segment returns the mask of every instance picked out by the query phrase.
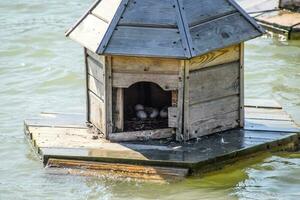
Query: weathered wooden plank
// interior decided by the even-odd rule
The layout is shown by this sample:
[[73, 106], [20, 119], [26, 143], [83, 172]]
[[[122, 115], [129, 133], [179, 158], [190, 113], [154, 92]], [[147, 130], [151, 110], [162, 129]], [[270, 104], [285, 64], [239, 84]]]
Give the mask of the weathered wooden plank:
[[125, 141], [144, 141], [152, 139], [153, 140], [158, 139], [169, 138], [173, 136], [175, 132], [174, 131], [172, 128], [168, 128], [164, 129], [146, 130], [140, 131], [128, 132], [114, 133], [110, 134], [109, 138], [111, 142], [112, 141], [116, 142]]
[[99, 98], [103, 101], [104, 100], [104, 96], [105, 90], [104, 92], [105, 87], [104, 89], [104, 84], [100, 82], [92, 76], [88, 75], [88, 84], [89, 88], [87, 88], [91, 91]]
[[260, 119], [275, 120], [292, 121], [291, 117], [284, 111], [281, 109], [260, 108], [250, 107], [246, 107], [245, 110], [245, 117], [249, 119]]
[[161, 74], [178, 74], [180, 66], [180, 61], [175, 59], [153, 58], [139, 57], [117, 56], [113, 56], [112, 61], [112, 70], [113, 72], [126, 73], [140, 73]]
[[85, 73], [85, 89], [86, 105], [86, 120], [87, 122], [91, 121], [89, 119], [89, 111], [90, 113], [89, 108], [90, 108], [89, 103], [90, 99], [89, 101], [88, 86], [89, 88], [88, 81], [88, 61], [87, 59], [88, 55], [87, 50], [88, 52], [87, 48], [84, 47], [84, 61], [85, 67], [84, 65]]
[[250, 119], [246, 118], [245, 121], [245, 130], [254, 130], [269, 131], [288, 132], [300, 132], [300, 128], [292, 121], [277, 120], [273, 120], [255, 119]]
[[178, 108], [176, 107], [169, 107], [168, 110], [168, 127], [174, 128], [178, 128]]
[[108, 23], [110, 23], [112, 20], [121, 2], [121, 0], [107, 1], [103, 0], [105, 1], [100, 1], [100, 3], [92, 10], [92, 14], [93, 14], [101, 19], [102, 19]]
[[226, 113], [230, 113], [239, 110], [239, 96], [237, 95], [232, 95], [234, 96], [230, 96], [210, 101], [204, 102], [199, 104], [191, 105], [190, 108], [190, 122], [192, 123], [196, 122], [200, 120], [209, 119], [214, 117], [217, 115], [221, 115]]
[[124, 127], [124, 92], [123, 88], [116, 88], [115, 91], [116, 91], [115, 98], [115, 104], [113, 106], [114, 110], [113, 111], [114, 118], [113, 116], [114, 124], [114, 128], [116, 128], [118, 132], [119, 131], [123, 131]]
[[183, 117], [183, 136], [183, 140], [186, 141], [190, 139], [191, 138], [190, 131], [190, 113], [192, 112], [190, 108], [190, 99], [188, 90], [189, 91], [190, 91], [189, 76], [189, 66], [190, 68], [188, 61], [184, 60], [182, 64], [183, 64], [184, 68], [184, 91], [183, 110], [184, 108]]
[[240, 57], [240, 49], [239, 45], [235, 45], [229, 47], [211, 52], [201, 56], [195, 57], [190, 60], [190, 69], [191, 71], [217, 65], [238, 61]]
[[[178, 180], [182, 179], [188, 175], [188, 169], [180, 168], [163, 167], [145, 166], [138, 165], [120, 164], [114, 164], [102, 162], [80, 161], [75, 160], [55, 159], [50, 158], [47, 164], [47, 168], [59, 168], [68, 169], [68, 174], [78, 174], [82, 175], [82, 173], [85, 175], [99, 176], [99, 175], [108, 177], [113, 176], [116, 178], [132, 178], [136, 180], [152, 181], [159, 182], [171, 181]], [[84, 171], [81, 172], [75, 171], [80, 169]]]
[[225, 17], [219, 18], [215, 20], [208, 23], [204, 23], [193, 27], [190, 30], [193, 41], [194, 46], [196, 54], [203, 54], [211, 51], [217, 49], [225, 47], [223, 46], [228, 46], [239, 43], [246, 40], [256, 37], [260, 35], [259, 31], [253, 28], [252, 24], [248, 22], [245, 18], [238, 13], [232, 14]]
[[89, 14], [78, 26], [74, 31], [70, 33], [69, 37], [79, 43], [93, 52], [97, 52], [96, 51], [100, 42], [104, 36], [105, 33], [108, 27], [108, 24], [102, 20], [90, 14]]
[[83, 114], [78, 114], [72, 113], [74, 114], [58, 113], [54, 113], [45, 112], [41, 113], [39, 118], [31, 119], [27, 119], [23, 122], [29, 126], [36, 127], [67, 127], [82, 128], [86, 128], [85, 119], [85, 115]]
[[133, 84], [139, 82], [152, 82], [157, 84], [163, 89], [168, 91], [173, 90], [177, 90], [178, 86], [178, 75], [157, 74], [142, 74], [122, 73], [114, 73], [112, 74], [113, 78], [112, 83], [113, 87], [117, 87], [126, 88], [130, 87]]
[[257, 20], [260, 22], [267, 23], [265, 24], [271, 25], [275, 27], [281, 28], [286, 30], [290, 30], [291, 27], [300, 23], [300, 13], [293, 12], [286, 10], [278, 10], [280, 11], [275, 11], [266, 13], [262, 15], [256, 17], [256, 21]]
[[181, 39], [180, 34], [178, 34], [178, 29], [160, 28], [137, 27], [121, 26], [117, 26], [117, 27], [113, 34], [107, 47], [104, 52], [105, 53], [109, 54], [141, 56], [150, 57], [166, 57], [170, 58], [174, 57], [179, 58], [185, 58], [184, 50]]
[[90, 108], [89, 118], [91, 123], [97, 127], [102, 133], [106, 133], [106, 124], [105, 105], [104, 101], [91, 92], [89, 92]]
[[215, 100], [193, 105], [189, 107], [190, 109], [190, 132], [191, 138], [193, 138], [225, 130], [238, 127], [239, 125], [239, 95], [231, 96]]
[[265, 108], [282, 109], [281, 105], [277, 102], [275, 100], [263, 99], [256, 99], [246, 98], [245, 101], [245, 106], [247, 107], [264, 108]]
[[233, 112], [216, 115], [212, 120], [212, 118], [208, 119], [200, 120], [190, 124], [190, 138], [197, 138], [202, 136], [211, 134], [223, 131], [230, 129], [237, 128], [239, 125], [239, 120], [238, 122], [239, 116], [239, 112], [237, 111], [233, 111]]
[[89, 57], [87, 58], [88, 70], [88, 74], [92, 76], [93, 78], [97, 79], [97, 81], [103, 84], [105, 80], [104, 79], [104, 72], [103, 68], [104, 68], [103, 64], [100, 63]]
[[105, 56], [101, 55], [99, 55], [87, 49], [86, 52], [88, 56], [92, 58], [96, 61], [100, 63], [101, 66], [104, 66], [105, 62]]
[[178, 87], [177, 108], [178, 108], [177, 113], [177, 122], [178, 126], [176, 129], [176, 141], [182, 141], [184, 138], [183, 134], [184, 134], [183, 129], [184, 121], [183, 123], [184, 107], [184, 93], [185, 75], [184, 77], [185, 71], [185, 62], [186, 61], [182, 60], [180, 62], [180, 67], [178, 83]]
[[218, 17], [226, 15], [237, 11], [233, 6], [229, 4], [227, 0], [213, 0], [215, 1], [207, 0], [196, 1], [192, 0], [185, 0], [184, 2], [183, 0], [183, 5], [189, 26], [193, 26], [204, 22], [212, 20]]
[[240, 78], [239, 80], [240, 72], [240, 66], [239, 62], [234, 62], [226, 64], [219, 65], [208, 68], [203, 68], [205, 69], [190, 72], [190, 76], [189, 80], [190, 88], [189, 92], [190, 98], [190, 105], [199, 103], [201, 102], [219, 98], [232, 95], [239, 94], [240, 90]]
[[110, 56], [106, 56], [105, 59], [105, 93], [104, 91], [105, 97], [105, 102], [104, 100], [105, 106], [105, 112], [106, 124], [105, 122], [106, 128], [106, 138], [108, 138], [110, 133], [112, 133], [113, 124], [112, 117], [112, 89], [113, 91], [112, 82], [112, 57]]
[[165, 1], [157, 0], [151, 0], [153, 1], [145, 0], [140, 0], [138, 1], [129, 1], [128, 5], [122, 16], [121, 21], [120, 19], [119, 25], [145, 26], [162, 27], [176, 27], [177, 23], [175, 14], [175, 10], [173, 7], [173, 0], [163, 0]]
[[240, 94], [240, 104], [239, 108], [240, 114], [240, 123], [239, 123], [241, 128], [244, 127], [245, 112], [244, 97], [244, 63], [244, 42], [243, 42], [238, 46], [240, 47], [239, 54], [240, 52], [239, 69], [239, 74], [240, 72], [239, 80], [240, 88], [239, 86]]

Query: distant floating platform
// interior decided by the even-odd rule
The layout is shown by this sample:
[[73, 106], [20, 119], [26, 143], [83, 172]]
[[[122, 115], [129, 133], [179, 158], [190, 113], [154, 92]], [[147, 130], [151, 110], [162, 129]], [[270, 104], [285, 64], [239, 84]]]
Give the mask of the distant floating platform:
[[241, 5], [251, 16], [255, 18], [257, 22], [267, 30], [274, 33], [286, 36], [288, 39], [292, 39], [296, 40], [300, 39], [300, 13], [293, 11], [279, 8], [279, 0], [254, 0], [250, 1], [240, 0]]
[[255, 18], [258, 22], [260, 24], [268, 30], [275, 33], [284, 35], [289, 39], [296, 40], [300, 39], [300, 13], [284, 10], [280, 10], [278, 11], [266, 12], [259, 15], [255, 16]]
[[183, 144], [178, 143], [167, 140], [140, 142], [112, 143], [106, 140], [100, 138], [94, 133], [90, 132], [85, 123], [85, 117], [81, 114], [72, 114], [42, 113], [40, 118], [27, 120], [25, 122], [25, 134], [36, 151], [50, 171], [55, 173], [60, 172], [71, 174], [108, 176], [107, 174], [123, 178], [126, 177], [137, 179], [156, 181], [175, 180], [182, 179], [189, 175], [201, 174], [219, 169], [228, 164], [261, 152], [268, 151], [294, 150], [298, 147], [300, 135], [300, 129], [294, 122], [286, 112], [284, 112], [279, 104], [273, 101], [259, 100], [246, 100], [245, 105], [246, 124], [244, 129], [240, 129], [232, 130], [208, 136]]

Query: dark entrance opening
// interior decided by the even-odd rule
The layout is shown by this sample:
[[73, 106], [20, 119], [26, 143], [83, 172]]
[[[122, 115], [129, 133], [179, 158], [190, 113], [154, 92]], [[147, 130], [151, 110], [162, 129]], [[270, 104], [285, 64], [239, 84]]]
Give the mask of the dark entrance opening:
[[168, 109], [172, 104], [172, 92], [163, 90], [160, 86], [154, 83], [148, 82], [139, 82], [132, 85], [128, 88], [124, 89], [124, 131], [131, 131], [150, 130], [155, 129], [168, 128]]

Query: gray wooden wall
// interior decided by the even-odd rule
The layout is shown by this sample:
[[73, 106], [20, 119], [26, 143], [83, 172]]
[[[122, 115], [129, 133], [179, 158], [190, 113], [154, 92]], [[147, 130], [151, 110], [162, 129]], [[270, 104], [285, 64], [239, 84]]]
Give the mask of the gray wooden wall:
[[189, 139], [241, 126], [240, 125], [241, 111], [240, 112], [241, 102], [241, 94], [243, 90], [241, 86], [241, 75], [240, 45], [235, 46], [220, 50], [198, 57], [186, 62], [186, 67], [189, 68], [189, 73], [187, 76], [186, 87], [189, 91], [185, 91], [186, 106], [185, 107], [185, 138]]
[[106, 134], [106, 122], [105, 89], [105, 57], [97, 55], [92, 52], [88, 50], [85, 50], [86, 68], [87, 90], [87, 121], [91, 123], [103, 133]]
[[[118, 130], [122, 132], [124, 120], [124, 112], [123, 103], [124, 95], [123, 88], [127, 88], [137, 82], [145, 81], [157, 83], [162, 89], [170, 91], [176, 91], [177, 104], [170, 108], [169, 118], [170, 127], [175, 128], [176, 132], [177, 140], [186, 140], [241, 126], [243, 125], [243, 45], [239, 44], [187, 60], [136, 57], [116, 56], [100, 56], [86, 50], [87, 92], [87, 100], [88, 120], [109, 138], [117, 137], [119, 141], [128, 136], [119, 134], [115, 136], [114, 130]], [[152, 132], [145, 132], [141, 131], [138, 135], [139, 138], [144, 134], [152, 136]], [[129, 132], [131, 140], [134, 134]], [[170, 136], [169, 132], [165, 135]]]

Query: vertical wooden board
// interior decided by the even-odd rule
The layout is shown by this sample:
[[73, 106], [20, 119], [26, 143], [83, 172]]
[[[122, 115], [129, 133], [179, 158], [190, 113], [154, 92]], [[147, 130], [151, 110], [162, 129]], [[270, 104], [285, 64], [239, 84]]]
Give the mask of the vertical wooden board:
[[239, 94], [240, 90], [240, 78], [239, 80], [240, 72], [240, 62], [234, 62], [226, 64], [214, 66], [207, 68], [190, 72], [190, 80], [189, 78], [190, 89], [189, 93], [190, 99], [190, 104], [197, 104], [202, 102], [211, 100], [223, 97], [232, 95]]
[[146, 0], [140, 0], [136, 1], [129, 1], [128, 5], [122, 16], [121, 21], [120, 19], [119, 25], [132, 25], [139, 26], [137, 25], [148, 26], [156, 26], [160, 27], [163, 26], [172, 27], [176, 27], [177, 23], [175, 13], [175, 8], [173, 8], [173, 0], [150, 0], [152, 1]]
[[184, 130], [183, 134], [184, 138], [184, 141], [186, 141], [190, 139], [190, 114], [191, 112], [189, 104], [190, 105], [189, 99], [190, 101], [189, 93], [190, 89], [189, 80], [190, 79], [189, 72], [189, 62], [187, 61], [183, 61], [184, 63], [184, 100], [183, 104], [184, 108], [184, 126], [183, 124]]
[[94, 93], [97, 97], [103, 100], [104, 100], [104, 84], [100, 82], [96, 79], [93, 77], [89, 75], [88, 76], [88, 89]]
[[79, 43], [93, 52], [97, 52], [96, 51], [108, 27], [108, 24], [102, 20], [90, 14], [85, 18], [69, 36], [72, 39]]
[[230, 4], [229, 4], [227, 0], [203, 0], [199, 1], [191, 0], [183, 0], [183, 4], [187, 20], [189, 26], [193, 26], [213, 19], [236, 11], [236, 9]]
[[178, 78], [178, 85], [177, 110], [177, 125], [178, 127], [176, 129], [176, 139], [177, 141], [181, 141], [184, 140], [184, 118], [183, 119], [184, 113], [184, 93], [185, 75], [184, 77], [185, 71], [185, 62], [186, 61], [182, 60], [180, 62], [180, 69]]
[[86, 104], [86, 118], [87, 122], [91, 121], [89, 119], [89, 101], [88, 86], [89, 88], [88, 83], [88, 65], [87, 56], [88, 58], [87, 50], [88, 49], [84, 48], [84, 56], [85, 72], [85, 88]]
[[178, 108], [176, 107], [169, 107], [168, 110], [168, 127], [173, 128], [178, 128]]
[[176, 59], [153, 58], [141, 57], [116, 56], [113, 56], [112, 67], [112, 71], [114, 72], [129, 73], [146, 73], [157, 74], [155, 73], [162, 74], [178, 74], [180, 66], [180, 61]]
[[239, 126], [239, 104], [240, 104], [238, 95], [231, 96], [198, 104], [193, 105], [189, 107], [190, 111], [189, 115], [190, 119], [190, 130], [191, 138], [200, 137], [198, 136], [206, 135], [220, 131], [223, 131], [229, 129], [234, 128]]
[[105, 134], [106, 133], [105, 112], [105, 105], [103, 101], [91, 92], [89, 92], [89, 100], [90, 100], [89, 104], [90, 108], [89, 117], [91, 123], [98, 128], [101, 132]]
[[106, 124], [106, 137], [108, 140], [110, 134], [112, 133], [113, 122], [112, 121], [112, 70], [111, 72], [112, 66], [112, 57], [110, 56], [106, 56], [105, 63], [105, 103]]
[[119, 6], [120, 6], [121, 0], [115, 0], [111, 1], [103, 0], [92, 10], [92, 14], [93, 14], [98, 17], [108, 22], [111, 22]]
[[244, 127], [245, 112], [244, 99], [244, 43], [241, 43], [240, 46], [240, 127]]
[[96, 61], [90, 57], [87, 58], [88, 70], [88, 74], [94, 78], [98, 80], [97, 81], [103, 84], [105, 80], [104, 80], [105, 78], [104, 77], [103, 64]]
[[194, 46], [196, 54], [203, 54], [209, 52], [213, 50], [240, 43], [240, 42], [251, 39], [255, 37], [260, 36], [260, 32], [253, 27], [252, 24], [247, 21], [240, 13], [235, 13], [237, 14], [233, 14], [208, 22], [210, 23], [205, 23], [192, 27], [190, 31]]
[[216, 65], [228, 63], [236, 61], [238, 61], [240, 57], [240, 45], [234, 45], [229, 47], [218, 50], [213, 51], [203, 55], [195, 57], [190, 60], [190, 69], [191, 71], [208, 67]]
[[114, 126], [113, 128], [113, 132], [118, 132], [123, 131], [124, 127], [124, 92], [123, 88], [114, 88], [113, 91], [113, 104], [112, 102], [113, 111], [112, 116], [113, 114], [113, 122]]
[[104, 53], [109, 54], [116, 55], [132, 55], [156, 57], [166, 57], [173, 58], [171, 57], [181, 58], [185, 58], [185, 54], [180, 35], [178, 29], [162, 28], [138, 27], [121, 26], [117, 26]]

